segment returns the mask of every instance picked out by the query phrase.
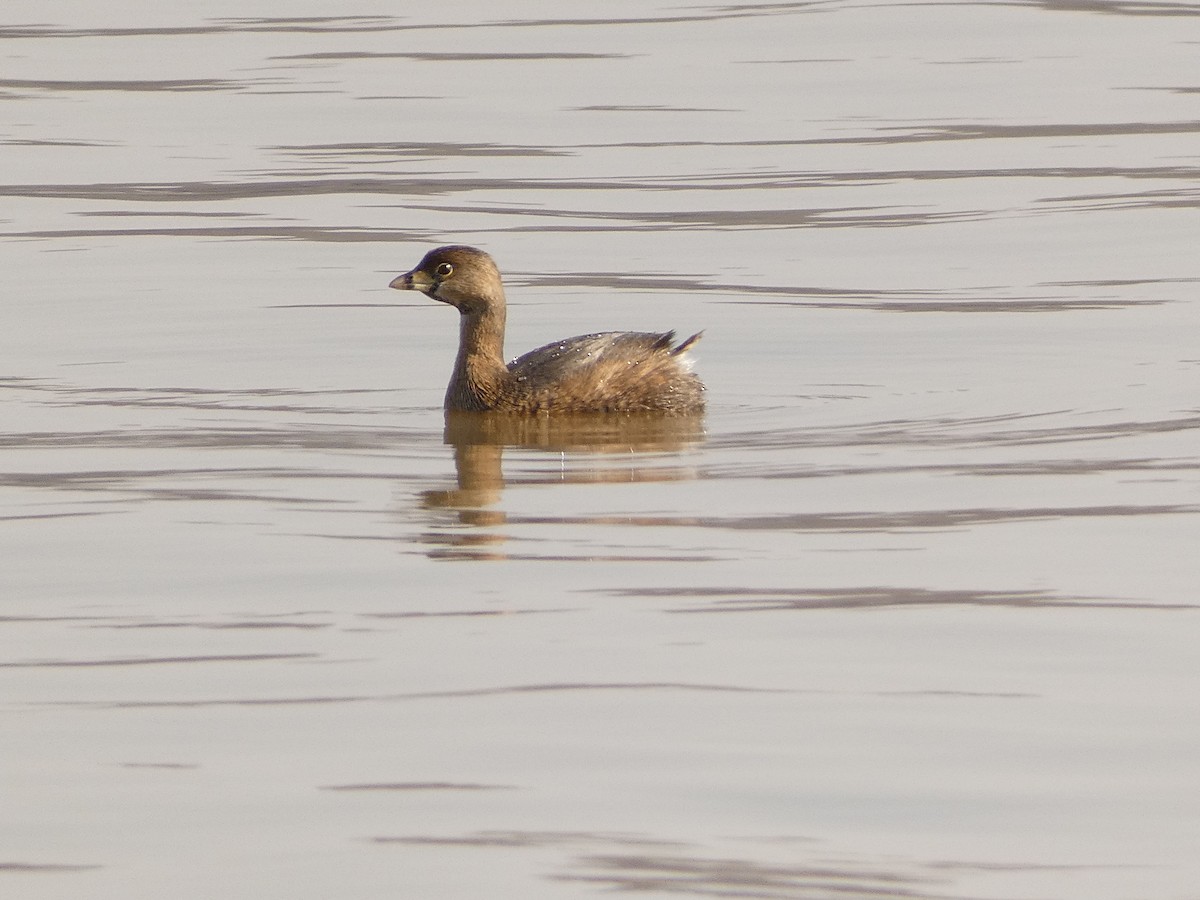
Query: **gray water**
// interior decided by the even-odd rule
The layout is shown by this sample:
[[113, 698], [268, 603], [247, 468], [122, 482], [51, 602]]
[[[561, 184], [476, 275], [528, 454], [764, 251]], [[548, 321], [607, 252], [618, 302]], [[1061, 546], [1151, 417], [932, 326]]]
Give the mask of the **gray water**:
[[[194, 5], [7, 1], [0, 22], [0, 705], [0, 893], [19, 898], [552, 898], [631, 894], [774, 898], [1197, 898], [1200, 892], [1200, 737], [1196, 664], [1200, 521], [1200, 179], [1200, 5], [1171, 2], [546, 3], [328, 4], [258, 0]], [[711, 398], [703, 423], [446, 433], [440, 406], [458, 334], [453, 310], [385, 286], [433, 245], [482, 245], [507, 274], [510, 356], [566, 335], [609, 329], [705, 331], [696, 362]]]

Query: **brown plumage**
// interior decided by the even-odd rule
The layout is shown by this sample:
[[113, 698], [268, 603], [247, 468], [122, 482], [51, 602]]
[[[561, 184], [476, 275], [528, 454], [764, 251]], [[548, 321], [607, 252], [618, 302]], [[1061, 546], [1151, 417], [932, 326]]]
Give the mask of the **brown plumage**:
[[524, 415], [546, 413], [649, 412], [679, 414], [700, 412], [704, 405], [704, 385], [692, 372], [685, 354], [700, 339], [698, 333], [674, 345], [674, 332], [656, 333], [610, 332], [573, 337], [540, 347], [506, 364], [503, 355], [506, 306], [501, 276], [492, 258], [481, 250], [464, 246], [447, 246], [429, 252], [415, 269], [392, 280], [390, 288], [418, 290], [460, 310], [460, 346], [444, 404], [447, 411], [492, 411]]

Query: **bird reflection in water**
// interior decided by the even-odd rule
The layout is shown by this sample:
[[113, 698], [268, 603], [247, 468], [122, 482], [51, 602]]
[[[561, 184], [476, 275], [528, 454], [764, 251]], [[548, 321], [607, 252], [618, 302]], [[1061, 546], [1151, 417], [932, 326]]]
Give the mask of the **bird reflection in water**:
[[[510, 521], [500, 502], [507, 484], [627, 483], [686, 480], [696, 477], [691, 467], [664, 463], [663, 456], [676, 454], [704, 440], [703, 415], [662, 416], [650, 414], [631, 414], [519, 417], [496, 413], [448, 412], [443, 441], [454, 448], [456, 486], [449, 489], [433, 489], [422, 492], [422, 508], [432, 511], [453, 511], [453, 519], [435, 516], [435, 523], [450, 528], [425, 533], [423, 541], [436, 546], [429, 555], [445, 559], [507, 559], [513, 557], [499, 548], [511, 538], [501, 528]], [[560, 464], [506, 479], [501, 465], [505, 448], [540, 451], [555, 455]], [[564, 516], [575, 524], [581, 520], [575, 516]]]

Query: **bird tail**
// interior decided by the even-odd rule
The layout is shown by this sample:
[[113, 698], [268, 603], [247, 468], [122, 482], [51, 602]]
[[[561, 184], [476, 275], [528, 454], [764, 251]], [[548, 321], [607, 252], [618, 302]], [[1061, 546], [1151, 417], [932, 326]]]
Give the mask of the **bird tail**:
[[696, 333], [682, 341], [675, 347], [671, 351], [671, 355], [676, 356], [683, 354], [690, 350], [702, 337], [703, 331]]

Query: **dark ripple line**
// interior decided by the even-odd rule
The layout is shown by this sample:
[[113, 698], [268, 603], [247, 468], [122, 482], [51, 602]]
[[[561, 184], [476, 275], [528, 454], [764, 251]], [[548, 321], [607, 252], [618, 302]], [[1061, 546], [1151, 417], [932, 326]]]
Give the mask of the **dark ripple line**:
[[333, 16], [329, 17], [258, 18], [226, 18], [214, 20], [207, 25], [185, 26], [137, 27], [90, 29], [75, 29], [44, 25], [31, 25], [0, 28], [0, 39], [27, 38], [151, 37], [205, 35], [235, 33], [286, 32], [295, 33], [336, 33], [410, 30], [421, 26], [395, 24], [394, 18], [378, 16]]
[[131, 666], [207, 662], [250, 662], [316, 658], [319, 654], [311, 653], [288, 653], [286, 654], [248, 654], [138, 658], [117, 658], [101, 660], [61, 660], [0, 662], [0, 668], [62, 668]]
[[449, 782], [379, 782], [377, 783], [362, 783], [322, 786], [320, 790], [340, 792], [415, 791], [476, 791], [513, 790], [518, 789], [513, 785]]
[[406, 843], [419, 845], [533, 847], [547, 847], [579, 843], [613, 845], [632, 847], [681, 848], [688, 846], [683, 842], [650, 837], [635, 833], [573, 831], [534, 831], [489, 829], [478, 831], [462, 836], [381, 836], [369, 839], [374, 843]]
[[[723, 230], [748, 228], [867, 227], [892, 227], [976, 220], [988, 216], [984, 210], [969, 210], [930, 212], [896, 212], [891, 206], [783, 208], [761, 209], [717, 209], [693, 211], [666, 210], [645, 212], [627, 210], [617, 211], [537, 210], [526, 207], [502, 207], [490, 205], [450, 206], [432, 206], [412, 204], [407, 208], [441, 212], [458, 212], [476, 215], [582, 219], [643, 224], [659, 231], [674, 230]], [[511, 232], [565, 230], [560, 228], [518, 226], [507, 230]]]
[[[357, 177], [330, 174], [326, 177], [297, 178], [286, 172], [268, 180], [169, 182], [102, 182], [86, 184], [0, 184], [0, 196], [148, 202], [200, 202], [286, 196], [312, 196], [344, 194], [435, 196], [474, 191], [674, 191], [770, 189], [830, 185], [851, 182], [996, 178], [1143, 178], [1193, 180], [1200, 174], [1200, 166], [1163, 166], [1159, 167], [1057, 167], [1002, 169], [885, 170], [854, 172], [759, 173], [677, 176], [658, 178], [528, 178], [440, 177], [432, 174], [419, 177]], [[716, 142], [696, 142], [694, 146], [721, 146]], [[562, 148], [543, 148], [542, 156]], [[1199, 122], [1186, 131], [1200, 132]], [[686, 141], [668, 146], [687, 146]]]
[[490, 688], [418, 692], [395, 694], [189, 700], [165, 701], [70, 701], [56, 702], [49, 705], [95, 708], [147, 709], [162, 708], [252, 707], [267, 706], [315, 705], [339, 703], [390, 702], [437, 699], [465, 699], [550, 693], [590, 691], [654, 691], [658, 690], [694, 692], [767, 693], [793, 693], [785, 689], [679, 682], [618, 682], [576, 683], [562, 682], [555, 683], [519, 685]]
[[1191, 17], [1200, 16], [1200, 6], [1184, 3], [1162, 2], [1144, 2], [1144, 0], [1006, 0], [1006, 5], [1033, 7], [1055, 12], [1090, 12], [1116, 15], [1141, 16]]
[[1015, 462], [959, 463], [936, 463], [824, 466], [796, 464], [756, 465], [744, 468], [740, 465], [708, 466], [703, 473], [704, 479], [799, 479], [870, 475], [913, 474], [927, 474], [940, 473], [984, 477], [1081, 475], [1085, 474], [1139, 472], [1162, 474], [1193, 472], [1200, 469], [1200, 458], [1133, 458], [1129, 459], [1094, 459], [1036, 460]]
[[129, 629], [182, 629], [186, 628], [212, 630], [320, 630], [332, 627], [332, 623], [318, 623], [251, 621], [215, 622], [195, 622], [156, 621], [113, 624], [94, 624], [89, 627], [100, 629], [124, 630]]
[[[292, 448], [330, 450], [396, 450], [405, 446], [443, 446], [442, 435], [431, 430], [393, 429], [245, 428], [230, 427], [199, 429], [148, 429], [141, 431], [108, 430], [85, 432], [34, 432], [19, 434], [0, 434], [0, 448], [135, 447], [186, 448]], [[338, 473], [329, 473], [332, 478]]]
[[[958, 123], [951, 125], [927, 125], [913, 124], [878, 127], [873, 134], [831, 137], [788, 139], [701, 140], [670, 142], [671, 147], [713, 146], [726, 147], [782, 147], [815, 145], [919, 143], [964, 140], [983, 140], [1017, 138], [1046, 138], [1155, 135], [1160, 134], [1187, 134], [1200, 131], [1200, 121], [1189, 120], [1173, 122], [1120, 122], [1033, 124]], [[638, 141], [582, 143], [578, 147], [601, 148], [661, 148], [662, 142]]]
[[[391, 484], [407, 476], [392, 473], [328, 472], [321, 470], [266, 468], [214, 468], [172, 471], [146, 470], [120, 470], [0, 475], [0, 486], [85, 492], [90, 491], [114, 491], [120, 494], [136, 494], [144, 499], [199, 501], [247, 501], [298, 506], [311, 506], [327, 510], [343, 506], [347, 501], [316, 496], [282, 496], [266, 491], [235, 490], [231, 488], [207, 488], [167, 486], [157, 486], [152, 483], [165, 478], [177, 479], [200, 478], [208, 479], [299, 480], [307, 483], [316, 480], [381, 480]], [[0, 521], [67, 517], [108, 514], [116, 510], [101, 510], [1, 516]]]
[[783, 866], [738, 859], [620, 853], [593, 853], [576, 860], [576, 866], [587, 870], [555, 875], [554, 880], [605, 888], [611, 892], [648, 893], [681, 893], [694, 896], [756, 898], [760, 900], [795, 900], [799, 898], [845, 898], [849, 900], [966, 900], [962, 896], [929, 892], [928, 886], [944, 880], [868, 869], [844, 869], [815, 865]]
[[[766, 285], [704, 281], [697, 278], [662, 274], [631, 275], [598, 272], [594, 273], [515, 274], [512, 283], [543, 287], [594, 288], [622, 291], [725, 294], [737, 297], [736, 304], [749, 302], [799, 308], [840, 309], [848, 308], [898, 312], [1031, 312], [1077, 310], [1163, 305], [1169, 301], [1156, 299], [1099, 299], [1074, 297], [1026, 296], [997, 299], [968, 296], [969, 289], [962, 289], [959, 296], [947, 297], [944, 291], [912, 289], [885, 290], [848, 287], [828, 288], [803, 285]], [[1190, 283], [1198, 279], [1145, 279], [1129, 282], [1129, 286], [1140, 284]], [[757, 298], [796, 298], [783, 301]], [[1061, 286], [1088, 286], [1081, 283]]]
[[263, 80], [255, 80], [251, 82], [220, 79], [140, 80], [48, 80], [0, 79], [0, 88], [27, 89], [59, 91], [146, 92], [184, 92], [241, 90], [253, 84], [262, 84]]
[[[906, 289], [884, 290], [849, 287], [828, 288], [805, 285], [769, 285], [705, 281], [695, 278], [663, 274], [629, 275], [609, 273], [564, 273], [523, 275], [515, 272], [511, 283], [543, 287], [600, 288], [605, 290], [727, 295], [734, 299], [710, 301], [720, 303], [771, 305], [788, 308], [869, 310], [900, 313], [1025, 313], [1081, 311], [1163, 305], [1172, 301], [1161, 299], [1101, 298], [1043, 295], [1032, 295], [1001, 298], [971, 296], [972, 291], [994, 293], [994, 288], [960, 288], [954, 297], [939, 289]], [[1180, 283], [1189, 284], [1199, 279], [1132, 279], [1126, 284], [1097, 282], [1096, 286], [1106, 287]], [[1089, 286], [1085, 281], [1076, 284], [1046, 285], [1052, 287]]]
[[402, 59], [425, 62], [524, 61], [562, 60], [568, 61], [633, 58], [634, 54], [614, 53], [567, 52], [389, 52], [344, 51], [340, 52], [319, 52], [267, 57], [271, 60], [315, 60]]
[[529, 608], [466, 610], [382, 612], [372, 613], [361, 613], [360, 617], [370, 619], [425, 619], [491, 617], [504, 617], [522, 615], [534, 615], [576, 612], [576, 609], [567, 607]]
[[[54, 395], [110, 398], [115, 397], [120, 399], [97, 401], [127, 405], [175, 405], [183, 403], [202, 407], [206, 404], [215, 404], [222, 399], [237, 398], [241, 400], [289, 397], [336, 397], [391, 393], [390, 389], [373, 388], [311, 389], [261, 387], [242, 389], [173, 385], [151, 387], [126, 385], [100, 386], [86, 386], [39, 378], [0, 375], [0, 388], [19, 389], [48, 393]], [[329, 412], [340, 407], [264, 406], [239, 405], [225, 408], [242, 409], [277, 409], [289, 411], [307, 410]], [[347, 304], [324, 304], [333, 307], [341, 308]], [[93, 401], [87, 400], [75, 405], [82, 405]]]
[[568, 148], [561, 149], [528, 145], [510, 145], [486, 143], [417, 142], [367, 142], [299, 145], [278, 145], [268, 149], [283, 151], [292, 156], [337, 158], [348, 155], [355, 158], [362, 156], [429, 157], [446, 157], [450, 156], [473, 157], [562, 157], [572, 155]]
[[982, 508], [895, 512], [810, 513], [738, 516], [680, 516], [608, 515], [586, 516], [507, 516], [509, 525], [586, 525], [658, 527], [685, 527], [745, 531], [797, 531], [804, 532], [881, 533], [937, 531], [1013, 522], [1083, 518], [1105, 518], [1194, 514], [1200, 511], [1200, 505], [1166, 505], [1018, 508], [1012, 509]]
[[279, 614], [254, 620], [236, 620], [228, 622], [148, 620], [133, 616], [117, 615], [0, 615], [0, 624], [38, 624], [56, 622], [86, 623], [87, 627], [112, 629], [150, 627], [186, 627], [211, 629], [232, 628], [319, 628], [330, 627], [331, 623], [301, 623], [284, 619], [289, 615], [325, 615], [324, 611], [308, 613]]
[[1121, 193], [1082, 195], [1045, 198], [1035, 201], [1045, 206], [1047, 213], [1077, 210], [1102, 211], [1118, 211], [1151, 208], [1156, 209], [1189, 209], [1200, 206], [1200, 188], [1181, 188], [1176, 190], [1167, 190]]
[[88, 148], [113, 147], [121, 146], [119, 142], [111, 141], [70, 140], [65, 139], [6, 139], [0, 141], [0, 145], [5, 146], [38, 147], [84, 147]]
[[480, 22], [402, 23], [392, 17], [366, 15], [317, 17], [269, 17], [221, 18], [204, 25], [183, 26], [76, 29], [45, 25], [29, 25], [0, 28], [0, 38], [58, 38], [174, 36], [270, 32], [327, 34], [377, 32], [579, 26], [583, 27], [693, 23], [810, 12], [809, 7], [820, 6], [819, 2], [804, 2], [793, 4], [766, 4], [760, 8], [717, 7], [713, 12], [637, 17], [558, 18], [497, 20]]
[[152, 762], [126, 762], [118, 764], [121, 768], [143, 770], [165, 770], [169, 771], [178, 770], [193, 770], [201, 768], [198, 763]]
[[797, 429], [753, 432], [709, 436], [707, 443], [711, 448], [764, 449], [810, 447], [887, 445], [896, 446], [941, 446], [990, 447], [1023, 446], [1109, 440], [1139, 436], [1185, 432], [1200, 429], [1200, 413], [1188, 413], [1177, 418], [1142, 421], [1133, 420], [1081, 425], [1059, 425], [1041, 428], [1003, 428], [1006, 423], [1017, 423], [1072, 411], [1055, 411], [1048, 413], [1003, 415], [976, 418], [885, 421], [841, 428]]
[[1014, 590], [1010, 591], [961, 589], [953, 590], [874, 586], [835, 588], [751, 588], [707, 586], [590, 589], [586, 592], [633, 598], [655, 598], [702, 601], [706, 604], [667, 610], [673, 613], [744, 612], [795, 610], [954, 606], [1029, 608], [1114, 609], [1175, 611], [1198, 609], [1195, 603], [1144, 602], [1092, 597], [1069, 597], [1042, 590]]
[[[7, 522], [33, 520], [40, 520], [89, 516], [106, 515], [112, 511], [77, 511], [57, 513], [51, 513], [0, 515], [0, 522]], [[2, 475], [0, 477], [0, 483], [7, 483]], [[5, 621], [1, 616], [0, 621]]]
[[470, 190], [504, 186], [503, 180], [494, 182], [484, 178], [435, 180], [429, 178], [408, 180], [381, 178], [292, 178], [263, 181], [206, 182], [142, 182], [47, 185], [0, 185], [0, 196], [15, 196], [37, 198], [144, 201], [197, 202], [287, 196], [309, 196], [333, 194], [408, 194], [413, 195], [446, 193], [448, 189]]
[[279, 239], [325, 242], [425, 242], [432, 240], [429, 232], [408, 232], [391, 229], [376, 229], [352, 227], [286, 226], [215, 226], [208, 227], [86, 229], [63, 229], [5, 233], [1, 236], [11, 239], [47, 239], [109, 237], [189, 237]]
[[[1155, 166], [1051, 166], [996, 169], [957, 168], [949, 169], [896, 169], [782, 172], [778, 171], [723, 171], [719, 173], [648, 177], [640, 185], [640, 189], [666, 189], [676, 185], [688, 189], [724, 189], [808, 187], [880, 182], [953, 180], [989, 178], [1066, 179], [1119, 177], [1124, 178], [1194, 180], [1200, 173], [1200, 167], [1175, 164]], [[498, 145], [479, 143], [452, 143], [376, 142], [278, 146], [269, 149], [286, 151], [289, 156], [334, 162], [357, 163], [365, 155], [375, 161], [393, 156], [396, 162], [413, 157], [500, 156], [522, 157], [577, 156], [579, 150], [604, 149], [641, 149], [730, 147], [735, 148], [777, 147], [800, 147], [819, 141], [835, 143], [863, 143], [859, 137], [800, 140], [688, 141], [572, 144], [552, 146], [540, 145]], [[1168, 123], [1179, 127], [1160, 130], [1184, 133], [1200, 132], [1200, 123]], [[1078, 136], [1087, 136], [1105, 126], [1083, 126]], [[1142, 134], [1143, 122], [1126, 126], [1131, 134]], [[611, 183], [637, 187], [614, 178]], [[337, 172], [318, 173], [334, 177]], [[909, 135], [914, 141], [919, 135]]]
[[44, 863], [45, 864], [0, 861], [0, 873], [65, 873], [97, 870], [105, 867], [97, 864], [66, 864]]

